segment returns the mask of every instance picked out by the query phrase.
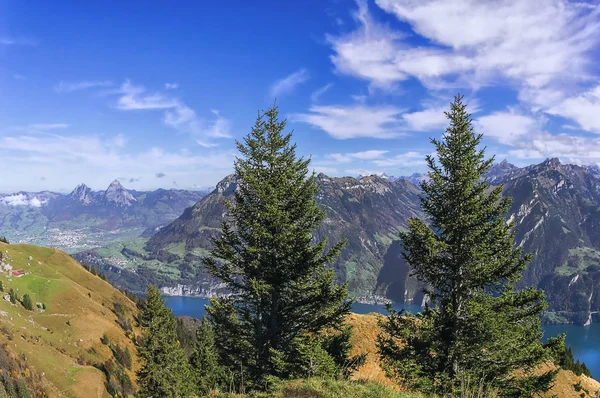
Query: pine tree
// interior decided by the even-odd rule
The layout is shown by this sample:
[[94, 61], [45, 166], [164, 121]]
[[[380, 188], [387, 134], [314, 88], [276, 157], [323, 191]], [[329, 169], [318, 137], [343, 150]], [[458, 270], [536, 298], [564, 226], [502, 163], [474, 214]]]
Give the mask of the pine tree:
[[194, 349], [190, 358], [190, 363], [195, 376], [196, 390], [199, 396], [205, 396], [211, 391], [225, 383], [225, 374], [224, 370], [220, 365], [217, 350], [216, 352], [214, 331], [210, 322], [204, 317], [196, 333], [196, 340], [194, 344]]
[[16, 304], [17, 300], [17, 296], [15, 290], [14, 292], [13, 288], [10, 288], [9, 293], [10, 301], [12, 304]]
[[236, 385], [264, 388], [271, 377], [286, 378], [302, 376], [302, 363], [307, 344], [314, 345], [311, 340], [326, 328], [341, 329], [351, 306], [346, 286], [335, 286], [333, 270], [327, 267], [338, 255], [345, 242], [340, 242], [326, 252], [326, 241], [312, 242], [312, 235], [326, 216], [313, 199], [318, 190], [315, 175], [308, 172], [309, 159], [296, 158], [296, 145], [291, 144], [292, 133], [283, 134], [287, 122], [278, 120], [278, 111], [276, 105], [259, 116], [250, 134], [237, 146], [242, 156], [235, 163], [238, 186], [232, 202], [227, 204], [229, 219], [223, 224], [221, 237], [215, 239], [211, 256], [204, 259], [205, 266], [211, 274], [230, 288], [234, 295], [228, 299], [213, 299], [207, 310], [209, 317], [215, 328], [216, 344], [223, 361], [238, 378]]
[[193, 389], [191, 377], [191, 371], [184, 351], [176, 337], [176, 320], [170, 309], [166, 308], [157, 287], [152, 285], [147, 288], [145, 301], [141, 305], [139, 316], [139, 324], [145, 329], [138, 347], [138, 355], [142, 363], [142, 367], [137, 373], [140, 388], [139, 396], [150, 398], [174, 398], [191, 396]]
[[[427, 155], [429, 181], [422, 182], [421, 206], [430, 225], [419, 219], [411, 219], [407, 231], [400, 234], [406, 260], [418, 278], [430, 287], [427, 293], [433, 305], [416, 316], [392, 311], [388, 319], [382, 322], [383, 331], [379, 339], [380, 354], [391, 375], [428, 393], [451, 394], [462, 384], [476, 384], [502, 391], [503, 396], [527, 396], [538, 390], [546, 390], [555, 374], [551, 372], [535, 377], [529, 371], [548, 355], [539, 340], [542, 335], [539, 316], [546, 306], [543, 291], [530, 288], [516, 292], [515, 286], [531, 257], [514, 246], [514, 225], [506, 221], [506, 214], [510, 208], [510, 198], [501, 198], [502, 186], [490, 187], [484, 176], [494, 159], [484, 160], [484, 150], [479, 148], [483, 136], [474, 134], [471, 120], [461, 96], [457, 96], [446, 115], [450, 122], [441, 142], [432, 138], [439, 160]], [[518, 369], [528, 376], [522, 377], [514, 373]]]
[[29, 294], [24, 294], [24, 295], [22, 298], [22, 304], [24, 308], [30, 311], [34, 310], [33, 309], [33, 304]]

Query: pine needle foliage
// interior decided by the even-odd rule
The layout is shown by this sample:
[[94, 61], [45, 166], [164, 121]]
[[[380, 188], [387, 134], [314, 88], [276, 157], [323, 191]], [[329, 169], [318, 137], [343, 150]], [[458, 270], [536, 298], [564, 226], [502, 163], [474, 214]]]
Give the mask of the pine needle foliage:
[[[324, 329], [343, 329], [344, 318], [351, 306], [346, 285], [338, 286], [334, 284], [334, 271], [328, 267], [337, 257], [345, 242], [339, 242], [326, 251], [326, 239], [314, 243], [312, 235], [324, 219], [325, 214], [316, 204], [314, 197], [318, 191], [315, 175], [308, 170], [310, 159], [296, 157], [296, 145], [291, 143], [292, 133], [284, 133], [286, 122], [278, 120], [278, 108], [274, 106], [259, 115], [251, 132], [237, 147], [241, 155], [235, 162], [238, 185], [232, 202], [227, 202], [228, 218], [223, 224], [221, 237], [215, 239], [211, 256], [205, 258], [204, 263], [208, 271], [231, 289], [234, 295], [227, 299], [213, 299], [207, 311], [215, 330], [216, 344], [223, 361], [234, 375], [231, 382], [237, 390], [248, 388], [265, 389], [272, 378], [304, 377], [307, 362], [331, 362], [331, 355], [315, 340]], [[328, 364], [312, 365], [310, 369], [332, 369]]]
[[480, 149], [482, 135], [474, 133], [462, 96], [458, 95], [446, 115], [450, 122], [442, 140], [432, 139], [438, 157], [426, 156], [429, 180], [422, 182], [421, 206], [428, 220], [410, 219], [408, 230], [400, 234], [405, 258], [416, 276], [428, 286], [427, 294], [433, 303], [418, 315], [398, 313], [390, 309], [390, 317], [382, 322], [383, 331], [379, 339], [380, 353], [390, 375], [424, 392], [442, 395], [457, 393], [466, 379], [498, 391], [503, 396], [527, 396], [550, 388], [554, 372], [534, 376], [530, 370], [549, 356], [541, 343], [540, 315], [546, 307], [543, 291], [531, 288], [517, 291], [515, 286], [531, 257], [514, 245], [514, 225], [505, 219], [512, 200], [501, 197], [502, 186], [491, 187], [484, 177], [494, 159], [485, 160], [484, 149]]
[[145, 329], [138, 347], [138, 356], [142, 364], [137, 373], [139, 388], [139, 396], [143, 398], [181, 398], [193, 396], [193, 385], [192, 374], [184, 351], [177, 339], [176, 330], [176, 320], [172, 312], [165, 305], [158, 288], [153, 285], [149, 285], [146, 292], [146, 299], [140, 304], [139, 325]]
[[211, 323], [205, 317], [196, 331], [196, 333], [193, 351], [190, 357], [190, 363], [194, 374], [195, 386], [198, 396], [204, 396], [213, 390], [225, 385], [226, 377], [226, 373], [219, 363], [219, 358], [215, 346], [215, 340], [214, 331]]

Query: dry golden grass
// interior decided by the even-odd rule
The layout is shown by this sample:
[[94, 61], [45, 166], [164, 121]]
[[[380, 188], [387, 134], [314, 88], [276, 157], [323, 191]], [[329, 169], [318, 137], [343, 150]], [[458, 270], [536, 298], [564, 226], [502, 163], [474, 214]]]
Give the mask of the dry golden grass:
[[388, 378], [380, 365], [379, 356], [377, 352], [377, 338], [380, 329], [377, 321], [383, 317], [380, 314], [372, 313], [370, 314], [350, 314], [347, 319], [348, 324], [353, 327], [353, 332], [351, 342], [353, 346], [351, 355], [357, 355], [363, 353], [367, 354], [365, 365], [360, 368], [352, 377], [353, 380], [358, 380], [375, 381], [392, 387], [398, 388], [397, 384]]
[[[347, 319], [348, 324], [354, 327], [351, 341], [353, 348], [352, 354], [367, 353], [367, 363], [352, 376], [352, 380], [363, 380], [379, 382], [385, 385], [400, 389], [395, 383], [386, 376], [385, 371], [381, 368], [380, 363], [379, 356], [377, 352], [377, 337], [380, 331], [378, 321], [383, 315], [373, 313], [364, 315], [358, 314], [350, 314]], [[582, 393], [584, 397], [596, 397], [597, 392], [600, 391], [600, 383], [593, 379], [583, 375], [579, 377], [570, 371], [560, 370], [555, 380], [554, 386], [549, 392], [545, 394], [545, 397], [557, 396], [563, 398], [580, 398]], [[547, 363], [540, 366], [536, 371], [542, 373], [551, 369], [556, 369], [555, 365]], [[576, 391], [575, 386], [577, 383], [581, 383], [582, 391]]]

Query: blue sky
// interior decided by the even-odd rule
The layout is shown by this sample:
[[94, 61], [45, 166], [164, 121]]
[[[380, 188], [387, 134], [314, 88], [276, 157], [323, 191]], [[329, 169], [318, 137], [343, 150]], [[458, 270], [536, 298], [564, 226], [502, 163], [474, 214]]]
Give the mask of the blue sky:
[[484, 134], [489, 154], [524, 166], [553, 156], [570, 163], [593, 164], [600, 162], [600, 5], [591, 2], [498, 0], [493, 2], [468, 0], [335, 0], [276, 1], [211, 0], [170, 3], [162, 1], [34, 1], [0, 0], [0, 157], [3, 171], [0, 192], [46, 189], [68, 191], [81, 182], [102, 190], [116, 177], [131, 189], [210, 187], [232, 171], [236, 140], [247, 134], [259, 110], [270, 106], [276, 97], [282, 114], [288, 120], [301, 155], [312, 156], [314, 170], [331, 175], [354, 175], [378, 172], [401, 176], [424, 170], [424, 156], [432, 151], [429, 137], [440, 137], [446, 124], [443, 112], [457, 91], [464, 94], [473, 114], [475, 130]]

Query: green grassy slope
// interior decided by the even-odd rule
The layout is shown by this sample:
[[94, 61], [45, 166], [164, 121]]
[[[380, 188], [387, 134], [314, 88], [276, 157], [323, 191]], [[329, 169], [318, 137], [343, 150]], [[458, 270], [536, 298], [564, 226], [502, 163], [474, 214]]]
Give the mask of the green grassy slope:
[[[135, 304], [105, 281], [87, 271], [70, 257], [59, 250], [25, 245], [8, 245], [0, 243], [4, 263], [10, 264], [15, 269], [23, 269], [27, 274], [18, 278], [5, 271], [0, 273], [0, 280], [4, 286], [4, 294], [12, 288], [21, 299], [27, 293], [31, 298], [34, 307], [33, 311], [26, 310], [20, 302], [15, 304], [0, 298], [0, 340], [13, 355], [26, 357], [28, 365], [38, 374], [43, 374], [44, 386], [49, 396], [63, 397], [98, 397], [109, 396], [105, 388], [106, 378], [104, 372], [100, 370], [102, 364], [114, 359], [110, 348], [118, 342], [121, 347], [127, 347], [134, 358], [132, 369], [125, 371], [131, 380], [135, 379], [133, 372], [136, 368], [135, 349], [131, 338], [136, 331], [127, 332], [119, 324], [119, 312], [121, 320], [128, 319], [132, 324], [135, 311]], [[101, 342], [102, 335], [108, 336], [111, 343], [106, 345]], [[38, 308], [35, 303], [45, 304], [46, 309]], [[122, 308], [115, 311], [115, 306]]]

